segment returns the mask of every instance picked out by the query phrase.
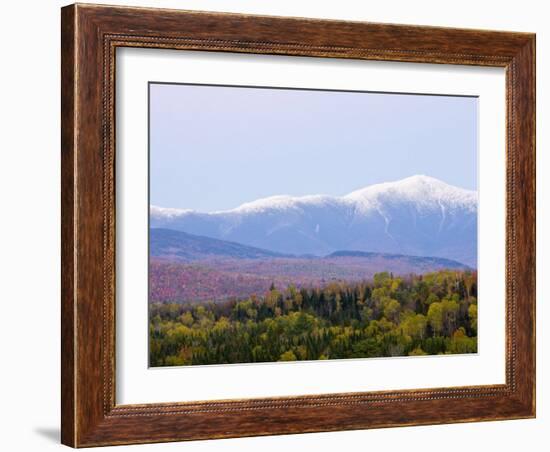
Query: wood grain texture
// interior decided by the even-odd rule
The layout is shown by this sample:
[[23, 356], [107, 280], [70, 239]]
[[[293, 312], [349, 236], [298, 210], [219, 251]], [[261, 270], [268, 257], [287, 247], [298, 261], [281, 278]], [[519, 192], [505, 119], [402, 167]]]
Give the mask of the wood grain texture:
[[75, 369], [74, 356], [74, 347], [75, 333], [74, 322], [75, 308], [73, 304], [75, 300], [74, 293], [74, 252], [75, 248], [74, 233], [74, 182], [75, 120], [74, 96], [75, 66], [74, 51], [75, 47], [74, 32], [74, 8], [62, 9], [61, 50], [62, 91], [61, 106], [62, 113], [61, 154], [61, 189], [62, 193], [61, 200], [61, 255], [62, 259], [61, 284], [62, 296], [61, 341], [62, 345], [61, 376], [62, 403], [61, 410], [63, 417], [61, 432], [61, 439], [64, 444], [75, 444], [74, 432], [76, 388], [74, 384]]
[[[535, 36], [531, 34], [305, 19], [285, 18], [77, 4], [62, 8], [62, 443], [75, 447], [338, 430], [534, 417], [535, 411]], [[506, 385], [255, 399], [119, 406], [115, 402], [115, 197], [114, 80], [117, 46], [255, 53], [506, 67], [507, 139], [506, 157], [507, 165], [506, 272]]]

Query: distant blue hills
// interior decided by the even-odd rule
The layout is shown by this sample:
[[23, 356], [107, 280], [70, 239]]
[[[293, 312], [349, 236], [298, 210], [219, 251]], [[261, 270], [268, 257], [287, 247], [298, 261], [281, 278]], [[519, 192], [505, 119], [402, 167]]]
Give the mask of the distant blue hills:
[[208, 237], [191, 234], [185, 232], [160, 228], [151, 228], [149, 238], [149, 254], [153, 257], [161, 257], [187, 261], [202, 260], [217, 257], [225, 257], [239, 259], [253, 259], [283, 257], [290, 257], [292, 256], [241, 244], [234, 242], [216, 239]]
[[342, 250], [331, 253], [325, 256], [297, 255], [279, 253], [255, 247], [244, 245], [234, 242], [217, 239], [164, 228], [151, 228], [149, 238], [149, 252], [151, 257], [170, 261], [183, 262], [190, 262], [221, 259], [270, 259], [323, 260], [334, 260], [348, 258], [354, 258], [384, 263], [390, 271], [393, 264], [398, 264], [400, 269], [404, 263], [412, 268], [418, 267], [428, 267], [436, 269], [457, 269], [464, 270], [470, 268], [466, 265], [450, 259], [427, 256], [412, 256], [399, 254]]

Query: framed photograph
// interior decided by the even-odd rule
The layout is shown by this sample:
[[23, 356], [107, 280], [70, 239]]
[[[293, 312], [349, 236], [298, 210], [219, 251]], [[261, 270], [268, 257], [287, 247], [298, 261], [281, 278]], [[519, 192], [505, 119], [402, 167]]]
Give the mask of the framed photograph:
[[535, 38], [534, 34], [77, 4], [62, 8], [62, 443], [78, 447], [523, 418], [535, 417]]

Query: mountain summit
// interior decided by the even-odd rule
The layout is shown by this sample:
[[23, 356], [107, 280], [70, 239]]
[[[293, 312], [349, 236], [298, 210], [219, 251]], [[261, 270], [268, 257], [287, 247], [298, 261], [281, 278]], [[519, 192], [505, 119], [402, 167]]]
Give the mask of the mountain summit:
[[207, 213], [150, 206], [150, 222], [152, 228], [166, 228], [209, 237], [231, 241], [280, 253], [324, 255], [343, 249], [361, 251], [405, 254], [421, 256], [434, 256], [456, 260], [473, 267], [477, 267], [477, 192], [449, 185], [437, 179], [427, 176], [418, 175], [394, 182], [372, 185], [340, 197], [322, 195], [300, 196], [274, 196], [250, 202], [230, 210]]

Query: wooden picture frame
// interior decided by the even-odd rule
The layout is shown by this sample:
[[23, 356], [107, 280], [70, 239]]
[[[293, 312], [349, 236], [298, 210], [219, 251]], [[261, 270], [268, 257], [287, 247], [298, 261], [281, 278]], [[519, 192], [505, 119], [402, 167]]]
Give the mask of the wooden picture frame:
[[[188, 440], [492, 420], [528, 418], [535, 417], [535, 34], [367, 23], [75, 4], [62, 8], [62, 381], [62, 443], [75, 447]], [[115, 105], [115, 51], [119, 46], [304, 56], [503, 67], [506, 71], [507, 146], [506, 150], [506, 384], [499, 385], [232, 400], [118, 406], [115, 402]]]

